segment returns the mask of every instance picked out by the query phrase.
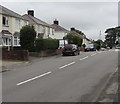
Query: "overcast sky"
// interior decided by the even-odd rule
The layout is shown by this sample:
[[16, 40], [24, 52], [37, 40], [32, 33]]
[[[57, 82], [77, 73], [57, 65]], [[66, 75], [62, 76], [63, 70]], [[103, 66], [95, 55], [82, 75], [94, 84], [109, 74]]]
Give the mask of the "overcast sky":
[[100, 29], [102, 33], [102, 39], [104, 40], [105, 33], [104, 33], [106, 29], [112, 27], [116, 27], [118, 24], [118, 3], [116, 2], [2, 2], [1, 4], [6, 7], [22, 15], [26, 14], [28, 9], [33, 9], [35, 12], [35, 17], [36, 17], [50, 24], [52, 24], [54, 19], [60, 20], [59, 21], [60, 25], [65, 28], [69, 30], [70, 30], [71, 27], [75, 27], [77, 29], [82, 31], [87, 37], [95, 40], [99, 39]]

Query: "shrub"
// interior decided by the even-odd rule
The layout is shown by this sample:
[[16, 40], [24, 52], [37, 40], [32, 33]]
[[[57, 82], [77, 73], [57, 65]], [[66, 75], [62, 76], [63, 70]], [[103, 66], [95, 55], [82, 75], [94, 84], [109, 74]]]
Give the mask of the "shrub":
[[20, 31], [20, 40], [21, 48], [26, 50], [33, 51], [34, 51], [34, 44], [36, 36], [36, 32], [33, 26], [25, 25], [27, 26], [22, 27], [22, 29]]
[[55, 39], [36, 39], [35, 43], [36, 47], [36, 51], [39, 52], [42, 50], [54, 50], [58, 48], [59, 46], [59, 40]]

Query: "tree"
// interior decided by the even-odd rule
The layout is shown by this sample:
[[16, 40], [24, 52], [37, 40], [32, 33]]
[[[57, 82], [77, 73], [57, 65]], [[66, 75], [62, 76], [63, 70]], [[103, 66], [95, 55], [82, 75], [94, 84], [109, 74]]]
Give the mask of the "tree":
[[27, 25], [23, 27], [22, 28], [20, 31], [20, 44], [22, 48], [23, 49], [31, 51], [34, 51], [34, 47], [36, 47], [34, 45], [36, 36], [36, 32], [34, 28], [34, 26]]
[[107, 48], [106, 47], [105, 41], [104, 43], [102, 40], [99, 40], [92, 42], [95, 46], [98, 51], [101, 47], [103, 48]]
[[64, 37], [62, 38], [68, 40], [68, 43], [71, 44], [75, 44], [79, 46], [81, 46], [83, 41], [83, 39], [79, 36], [76, 35], [72, 33], [70, 33]]
[[116, 41], [118, 37], [118, 41], [119, 40], [120, 34], [120, 25], [119, 27], [111, 28], [106, 29], [105, 33], [107, 33], [106, 37], [105, 38], [106, 40], [105, 41], [108, 47], [109, 46], [111, 48], [115, 45], [119, 43], [120, 42]]

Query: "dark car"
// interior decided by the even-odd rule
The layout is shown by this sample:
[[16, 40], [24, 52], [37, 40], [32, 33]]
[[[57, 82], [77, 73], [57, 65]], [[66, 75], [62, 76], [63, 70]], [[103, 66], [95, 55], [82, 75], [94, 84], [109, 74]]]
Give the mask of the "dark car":
[[68, 55], [74, 55], [75, 56], [80, 54], [80, 50], [78, 49], [77, 45], [73, 44], [68, 44], [66, 45], [65, 45], [63, 50], [62, 53], [63, 56]]

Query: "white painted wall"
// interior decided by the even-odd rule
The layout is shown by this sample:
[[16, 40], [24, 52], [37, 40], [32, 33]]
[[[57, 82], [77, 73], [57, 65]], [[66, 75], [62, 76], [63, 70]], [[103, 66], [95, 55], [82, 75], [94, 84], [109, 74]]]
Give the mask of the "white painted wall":
[[60, 32], [56, 31], [54, 33], [54, 38], [57, 39], [64, 39], [62, 38], [68, 34], [64, 32]]
[[83, 43], [81, 43], [86, 45], [90, 43], [91, 42], [86, 39], [83, 39]]
[[[28, 24], [28, 21], [17, 18], [9, 16], [7, 16], [8, 18], [8, 26], [4, 26], [2, 23], [2, 16], [4, 15], [0, 14], [0, 32], [3, 30], [7, 30], [12, 33], [12, 43], [14, 47], [14, 33], [16, 32], [20, 32], [20, 29], [24, 26]], [[16, 27], [16, 19], [20, 21], [20, 26], [18, 27]], [[16, 38], [19, 40], [19, 37]], [[19, 43], [18, 46], [20, 46]]]

